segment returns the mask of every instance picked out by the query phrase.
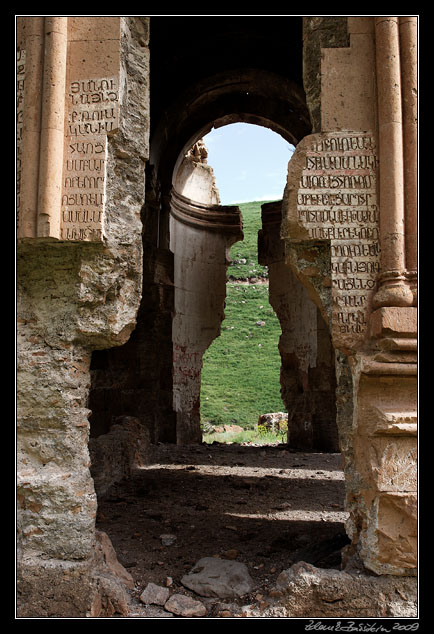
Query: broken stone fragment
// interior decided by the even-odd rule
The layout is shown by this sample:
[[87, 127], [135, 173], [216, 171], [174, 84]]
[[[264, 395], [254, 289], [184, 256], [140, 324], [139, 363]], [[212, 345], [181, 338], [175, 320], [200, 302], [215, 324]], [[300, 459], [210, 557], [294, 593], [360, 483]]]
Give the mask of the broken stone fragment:
[[206, 557], [199, 560], [190, 572], [181, 579], [181, 583], [186, 587], [200, 595], [206, 597], [217, 597], [222, 598], [237, 597], [241, 597], [253, 590], [254, 583], [245, 564], [231, 560], [219, 559], [212, 557]]
[[165, 609], [170, 612], [179, 616], [188, 617], [202, 617], [206, 615], [207, 611], [205, 606], [200, 602], [188, 596], [180, 594], [173, 594], [165, 604]]
[[104, 561], [111, 573], [130, 589], [134, 588], [134, 580], [131, 574], [122, 566], [118, 560], [114, 549], [110, 539], [107, 534], [100, 530], [96, 530], [95, 534], [98, 546], [102, 553], [104, 558]]
[[168, 588], [162, 587], [155, 584], [151, 582], [146, 587], [140, 596], [140, 601], [145, 604], [164, 605], [168, 599], [170, 592]]
[[163, 546], [169, 546], [173, 544], [176, 540], [177, 539], [175, 535], [171, 534], [164, 534], [160, 535], [161, 542]]

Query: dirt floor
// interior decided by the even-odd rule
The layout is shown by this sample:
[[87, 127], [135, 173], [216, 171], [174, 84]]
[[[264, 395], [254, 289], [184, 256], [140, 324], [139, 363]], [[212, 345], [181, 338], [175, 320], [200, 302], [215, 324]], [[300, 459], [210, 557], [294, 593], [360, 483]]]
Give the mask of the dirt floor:
[[[149, 581], [169, 588], [170, 594], [179, 593], [188, 595], [204, 603], [207, 608], [207, 619], [222, 616], [243, 616], [243, 606], [265, 602], [280, 572], [300, 560], [324, 568], [340, 568], [341, 558], [340, 551], [348, 542], [344, 527], [344, 481], [340, 454], [294, 453], [286, 445], [260, 446], [215, 443], [196, 446], [159, 445], [154, 448], [153, 463], [137, 470], [130, 480], [112, 487], [105, 499], [99, 501], [97, 528], [107, 533], [113, 544], [119, 560], [135, 579], [135, 588], [132, 592], [131, 616], [139, 618], [161, 618], [174, 616], [162, 607], [145, 605], [138, 599]], [[255, 592], [240, 599], [205, 599], [184, 588], [180, 580], [201, 558], [209, 555], [244, 562], [256, 584]]]

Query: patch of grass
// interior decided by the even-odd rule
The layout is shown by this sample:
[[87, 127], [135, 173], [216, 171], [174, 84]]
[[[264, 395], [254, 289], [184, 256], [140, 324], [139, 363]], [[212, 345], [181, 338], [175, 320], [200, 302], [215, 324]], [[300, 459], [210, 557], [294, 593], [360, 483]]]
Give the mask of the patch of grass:
[[241, 211], [243, 219], [243, 224], [244, 240], [233, 245], [230, 251], [230, 255], [232, 262], [228, 268], [228, 276], [237, 279], [246, 280], [252, 277], [268, 277], [268, 267], [258, 264], [257, 235], [262, 226], [261, 217], [261, 205], [268, 201], [254, 201], [256, 202], [244, 203], [237, 205]]
[[[279, 322], [268, 300], [268, 283], [254, 284], [243, 284], [230, 280], [227, 285], [225, 317], [221, 327], [221, 334], [205, 353], [203, 360], [201, 398], [201, 419], [203, 424], [220, 425], [238, 424], [246, 430], [254, 430], [260, 414], [285, 410], [280, 395], [280, 368], [281, 362], [278, 346], [281, 330]], [[235, 257], [233, 251], [245, 255], [248, 262], [256, 262], [256, 266], [239, 265], [236, 276], [240, 280], [245, 280], [253, 275], [258, 275], [257, 252], [257, 231], [261, 226], [260, 207], [262, 202], [242, 204], [246, 245], [236, 244], [232, 247], [231, 258]], [[231, 442], [247, 442], [235, 440], [232, 433]], [[233, 274], [228, 269], [228, 276]]]
[[236, 433], [224, 432], [226, 433], [212, 433], [203, 435], [203, 441], [208, 444], [212, 444], [213, 442], [224, 443], [232, 443], [241, 444], [241, 443], [257, 445], [269, 445], [278, 444], [282, 442], [286, 442], [286, 438], [282, 435], [278, 436], [271, 432], [261, 433], [256, 430], [245, 430], [244, 432]]

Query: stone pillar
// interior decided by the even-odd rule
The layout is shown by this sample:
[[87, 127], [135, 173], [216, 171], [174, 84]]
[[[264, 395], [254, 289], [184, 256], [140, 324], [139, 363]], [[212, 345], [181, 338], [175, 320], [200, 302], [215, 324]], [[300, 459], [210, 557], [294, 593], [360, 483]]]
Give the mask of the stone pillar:
[[407, 277], [413, 297], [413, 305], [417, 305], [417, 148], [417, 89], [418, 85], [417, 78], [417, 17], [399, 17], [400, 50], [402, 85], [403, 125], [404, 165], [404, 189], [405, 223], [406, 269]]
[[231, 245], [242, 238], [240, 210], [236, 207], [225, 207], [195, 203], [172, 190], [170, 227], [171, 249], [174, 254], [175, 311], [172, 330], [174, 363], [173, 368], [173, 404], [177, 417], [177, 444], [201, 443], [202, 437], [200, 422], [200, 395], [202, 360], [205, 351], [220, 333], [220, 325], [224, 317], [224, 306], [226, 294], [226, 274], [228, 263], [228, 252]]
[[380, 17], [375, 19], [377, 88], [378, 98], [378, 135], [380, 168], [379, 173], [379, 189], [381, 217], [380, 225], [381, 261], [382, 272], [379, 278], [379, 288], [374, 299], [374, 306], [410, 306], [413, 302], [413, 296], [405, 280], [404, 192], [404, 174], [401, 73], [398, 17]]
[[[364, 474], [366, 488], [362, 486], [362, 497], [368, 519], [359, 536], [359, 547], [366, 566], [380, 574], [415, 575], [417, 567], [417, 324], [417, 191], [417, 113], [416, 24], [413, 18], [375, 18], [376, 34], [380, 173], [380, 223], [382, 256], [378, 290], [373, 302], [374, 310], [370, 317], [370, 340], [376, 352], [362, 357], [357, 398], [358, 435], [355, 440], [355, 459]], [[381, 395], [377, 394], [378, 386], [382, 387]]]
[[280, 236], [282, 201], [262, 204], [262, 228], [258, 236], [258, 256], [260, 264], [268, 266], [269, 284], [269, 300], [278, 317], [282, 331], [279, 343], [279, 349], [282, 361], [280, 378], [282, 399], [288, 412], [288, 432], [287, 441], [291, 448], [302, 451], [339, 451], [336, 423], [334, 355], [328, 329], [316, 305], [311, 299], [306, 289], [285, 261], [285, 252], [284, 243]]
[[60, 238], [60, 209], [62, 186], [64, 124], [65, 89], [67, 61], [67, 33], [68, 17], [46, 17], [44, 26], [45, 36], [45, 53], [44, 60], [40, 142], [37, 235], [43, 237]]
[[[348, 525], [350, 534], [366, 567], [378, 574], [415, 575], [417, 568], [417, 366], [415, 309], [411, 307], [384, 307], [373, 312], [370, 321], [371, 342], [379, 349], [375, 354], [359, 354], [358, 359], [355, 425], [357, 432], [353, 439], [354, 463], [360, 475], [358, 498]], [[362, 524], [355, 529], [354, 522], [357, 516]]]
[[[346, 479], [348, 520], [347, 531], [351, 538], [353, 555], [367, 568], [378, 574], [412, 576], [416, 573], [417, 533], [416, 497], [417, 317], [406, 266], [415, 266], [414, 153], [410, 147], [408, 162], [403, 151], [403, 119], [406, 139], [414, 139], [414, 38], [414, 24], [402, 24], [400, 35], [397, 18], [368, 18], [348, 18], [349, 48], [322, 49], [321, 76], [321, 132], [304, 138], [297, 147], [289, 166], [287, 187], [283, 203], [282, 236], [285, 240], [286, 259], [319, 307], [330, 329], [336, 354], [337, 416]], [[413, 68], [404, 88], [402, 79], [409, 65]], [[403, 105], [404, 94], [410, 103]]]
[[[17, 253], [17, 296], [19, 372], [17, 378], [17, 440], [18, 616], [23, 617], [60, 617], [113, 616], [103, 610], [124, 593], [123, 585], [101, 564], [95, 531], [96, 501], [94, 484], [90, 474], [88, 403], [91, 351], [124, 344], [133, 329], [140, 300], [143, 268], [140, 211], [144, 201], [144, 171], [148, 142], [147, 65], [146, 18], [78, 17], [46, 18], [43, 29], [39, 18], [19, 19], [19, 43], [20, 73], [24, 82], [23, 119], [21, 191]], [[128, 85], [128, 93], [117, 90], [122, 78]], [[80, 129], [72, 127], [74, 118], [85, 126]], [[119, 610], [125, 615], [126, 603], [122, 598]], [[35, 169], [30, 169], [30, 160], [35, 160]]]

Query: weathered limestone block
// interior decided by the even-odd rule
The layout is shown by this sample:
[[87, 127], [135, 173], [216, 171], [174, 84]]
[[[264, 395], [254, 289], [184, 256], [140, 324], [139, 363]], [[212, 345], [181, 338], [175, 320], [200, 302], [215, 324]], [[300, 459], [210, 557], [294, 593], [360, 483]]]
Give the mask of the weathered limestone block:
[[[142, 252], [140, 211], [144, 201], [144, 169], [148, 144], [148, 94], [147, 85], [148, 53], [143, 28], [147, 18], [75, 18], [68, 24], [68, 89], [72, 83], [114, 77], [114, 68], [122, 86], [119, 95], [116, 134], [105, 138], [105, 168], [109, 176], [104, 183], [104, 230], [96, 242], [93, 235], [76, 235], [72, 240], [53, 235], [25, 235], [19, 240], [17, 261], [18, 285], [19, 370], [18, 375], [18, 519], [20, 612], [29, 615], [34, 604], [34, 614], [83, 616], [90, 607], [95, 536], [96, 496], [90, 473], [88, 403], [90, 380], [89, 370], [92, 350], [125, 343], [134, 327], [141, 294], [142, 272]], [[89, 196], [97, 194], [96, 181], [75, 181], [84, 196], [78, 205], [86, 217], [76, 219], [85, 228], [94, 208]], [[80, 173], [72, 178], [97, 178], [95, 156], [86, 163], [74, 165]], [[87, 111], [94, 125], [99, 117], [97, 107], [83, 104], [77, 112], [80, 117]], [[75, 574], [64, 576], [70, 562]], [[100, 94], [86, 91], [81, 90], [71, 95]], [[60, 204], [54, 211], [62, 218]], [[65, 596], [69, 600], [71, 608], [65, 608]], [[81, 145], [73, 148], [82, 156]], [[23, 136], [23, 155], [27, 151]], [[70, 92], [62, 99], [70, 99]]]
[[[375, 63], [375, 45], [374, 22], [371, 17], [349, 17], [317, 18], [312, 19], [321, 21], [320, 28], [329, 21], [341, 20], [340, 29], [334, 32], [335, 42], [326, 43], [321, 53], [321, 131], [346, 130], [373, 130], [376, 124], [376, 84], [374, 71]], [[343, 22], [346, 22], [347, 39], [349, 46], [344, 46], [345, 34]], [[339, 44], [336, 40], [338, 32], [341, 36]]]
[[349, 42], [346, 16], [303, 16], [303, 83], [306, 93], [306, 98], [312, 120], [313, 132], [321, 131], [322, 98], [321, 85], [321, 69], [322, 49], [327, 49], [338, 47], [347, 47]]
[[53, 559], [44, 559], [37, 557], [25, 556], [19, 562], [19, 574], [17, 578], [17, 613], [20, 618], [55, 618], [60, 616], [64, 618], [81, 618], [90, 610], [92, 601], [92, 580], [91, 569], [93, 565], [93, 560], [77, 561], [64, 561]]
[[371, 505], [368, 515], [368, 529], [361, 534], [360, 552], [366, 567], [379, 574], [410, 575], [415, 576], [417, 571], [417, 493], [389, 492], [379, 494]]
[[152, 605], [164, 605], [168, 599], [170, 594], [170, 588], [159, 586], [151, 582], [149, 582], [146, 587], [140, 596], [140, 601], [145, 604]]
[[18, 376], [18, 405], [17, 440], [19, 531], [20, 546], [23, 550], [48, 554], [56, 559], [83, 558], [89, 555], [93, 541], [93, 527], [96, 511], [96, 501], [92, 482], [88, 470], [89, 460], [87, 445], [89, 424], [87, 420], [88, 411], [86, 405], [90, 356], [87, 351], [67, 345], [62, 349], [47, 345], [45, 340], [49, 338], [35, 316], [31, 317], [29, 311], [23, 311], [20, 324], [20, 347]]
[[[350, 515], [355, 519], [361, 512], [365, 517], [365, 522], [360, 526], [357, 538], [359, 542], [357, 547], [366, 567], [378, 574], [415, 575], [417, 568], [417, 452], [416, 379], [411, 364], [378, 363], [371, 361], [364, 366], [358, 382], [356, 432], [353, 437], [353, 468], [359, 473], [359, 488], [349, 506]], [[393, 374], [399, 368], [399, 373]]]
[[145, 464], [149, 461], [150, 453], [150, 443], [149, 432], [136, 417], [124, 416], [116, 419], [107, 434], [103, 434], [95, 438], [89, 438], [89, 450], [91, 461], [90, 471], [93, 479], [96, 492], [100, 499], [114, 483], [130, 478], [134, 468]]
[[304, 562], [298, 562], [289, 569], [282, 572], [278, 577], [275, 589], [280, 596], [276, 603], [286, 606], [286, 616], [291, 617], [318, 618], [325, 617], [335, 618], [392, 617], [417, 617], [417, 579], [388, 576], [379, 577], [362, 574], [358, 571], [350, 572], [331, 569], [320, 569]]
[[[300, 142], [289, 164], [287, 187], [283, 203], [282, 222], [282, 236], [286, 241], [288, 262], [301, 277], [324, 314], [325, 320], [330, 323], [334, 346], [344, 350], [357, 350], [366, 338], [369, 312], [379, 270], [379, 215], [376, 198], [376, 176], [377, 160], [374, 133], [333, 132], [307, 136]], [[301, 245], [315, 248], [315, 243], [330, 249], [330, 256], [323, 259], [311, 249], [308, 256], [301, 251]]]
[[378, 491], [409, 491], [413, 492], [417, 490], [417, 437], [411, 438], [404, 436], [384, 436], [364, 438], [363, 440], [356, 438], [356, 453], [360, 467], [361, 474], [372, 482]]
[[20, 562], [20, 573], [17, 580], [18, 599], [17, 603], [18, 613], [21, 618], [68, 618], [128, 616], [129, 610], [129, 600], [128, 591], [134, 584], [132, 577], [118, 561], [109, 538], [104, 532], [95, 531], [94, 546], [91, 557], [81, 561], [71, 561], [41, 558], [30, 554], [23, 556]]
[[247, 567], [244, 563], [211, 557], [204, 557], [197, 562], [188, 574], [184, 575], [181, 580], [182, 584], [196, 593], [205, 597], [218, 597], [222, 598], [235, 597], [241, 597], [254, 589], [254, 582], [250, 575]]
[[375, 310], [370, 317], [370, 326], [372, 337], [393, 337], [402, 339], [413, 338], [417, 330], [417, 309], [410, 307], [385, 307]]
[[165, 609], [174, 614], [185, 618], [200, 617], [205, 617], [207, 613], [207, 609], [205, 605], [199, 601], [192, 598], [190, 596], [176, 593], [172, 595], [165, 604]]
[[18, 481], [17, 497], [20, 516], [18, 527], [20, 546], [24, 551], [61, 560], [76, 559], [84, 559], [89, 556], [93, 547], [93, 532], [96, 513], [96, 503], [92, 480], [86, 476], [80, 479], [72, 474], [68, 475], [58, 469], [47, 468], [44, 475], [36, 476], [30, 472], [20, 473]]
[[273, 413], [263, 414], [259, 416], [257, 427], [263, 427], [275, 433], [286, 433], [288, 426], [288, 414], [283, 412], [275, 412]]

